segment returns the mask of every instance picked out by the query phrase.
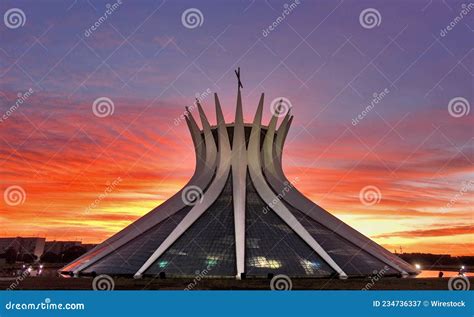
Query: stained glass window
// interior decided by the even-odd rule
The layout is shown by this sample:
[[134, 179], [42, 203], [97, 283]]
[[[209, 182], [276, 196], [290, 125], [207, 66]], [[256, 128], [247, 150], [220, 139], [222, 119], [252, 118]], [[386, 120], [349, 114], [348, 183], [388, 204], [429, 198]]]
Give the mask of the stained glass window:
[[270, 273], [275, 274], [284, 274], [292, 276], [309, 276], [320, 277], [332, 275], [334, 272], [325, 261], [312, 250], [273, 210], [269, 209], [264, 201], [260, 198], [248, 176], [247, 175], [246, 220], [246, 270], [247, 276], [266, 276]]
[[232, 193], [232, 179], [230, 175], [223, 191], [214, 203], [204, 213], [145, 273], [145, 275], [154, 275], [163, 272], [171, 276], [193, 276], [204, 271], [206, 276], [236, 276], [236, 271], [234, 222]]
[[286, 205], [292, 212], [295, 216], [311, 235], [341, 268], [344, 272], [350, 276], [377, 274], [379, 272], [384, 272], [383, 274], [389, 275], [398, 274], [398, 272], [370, 254], [350, 242], [338, 234], [330, 230], [324, 226], [293, 207]]
[[98, 274], [104, 273], [113, 274], [135, 274], [138, 270], [179, 223], [189, 211], [192, 207], [186, 207], [161, 222], [128, 243], [122, 246], [85, 270], [84, 273], [90, 273], [94, 272]]

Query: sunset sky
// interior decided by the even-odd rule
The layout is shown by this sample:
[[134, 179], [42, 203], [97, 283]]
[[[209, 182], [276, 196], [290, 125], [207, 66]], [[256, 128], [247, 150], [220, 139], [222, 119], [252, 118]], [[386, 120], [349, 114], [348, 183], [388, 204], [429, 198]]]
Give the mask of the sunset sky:
[[[442, 31], [461, 13], [463, 1], [404, 0], [400, 1], [153, 1], [69, 1], [0, 1], [1, 17], [12, 7], [24, 11], [24, 25], [12, 28], [2, 18], [0, 26], [0, 117], [0, 236], [40, 236], [49, 239], [78, 239], [88, 243], [99, 243], [176, 193], [192, 175], [195, 161], [192, 141], [185, 123], [177, 121], [196, 96], [209, 90], [219, 94], [227, 122], [233, 122], [236, 98], [235, 68], [241, 66], [245, 120], [252, 121], [260, 94], [265, 93], [265, 124], [271, 116], [270, 101], [283, 96], [291, 101], [294, 120], [287, 139], [283, 163], [288, 179], [299, 178], [296, 187], [315, 202], [391, 251], [446, 253], [457, 255], [474, 255], [473, 213], [474, 189], [473, 97], [474, 53], [471, 40], [474, 29], [474, 8], [442, 36]], [[114, 113], [102, 118], [93, 113], [93, 102], [100, 97], [110, 98], [114, 105]], [[189, 29], [182, 22], [182, 14], [188, 8], [197, 8], [202, 14], [201, 25]], [[374, 186], [381, 192], [380, 202], [371, 205], [361, 203], [360, 192], [365, 186]], [[376, 9], [380, 15], [378, 24], [364, 27], [358, 17], [366, 8]], [[9, 202], [4, 193], [14, 185], [25, 191], [25, 202], [17, 204]], [[352, 121], [383, 91], [389, 92], [356, 124]], [[202, 102], [211, 122], [215, 123], [213, 98], [209, 95]], [[92, 32], [87, 31], [106, 13], [106, 3], [117, 4], [116, 9]], [[454, 113], [449, 104], [454, 98], [464, 98], [462, 113]], [[285, 10], [284, 4], [295, 4], [273, 30], [267, 30]], [[91, 209], [91, 205], [117, 179], [119, 183]], [[10, 111], [20, 97], [25, 99], [20, 106]]]

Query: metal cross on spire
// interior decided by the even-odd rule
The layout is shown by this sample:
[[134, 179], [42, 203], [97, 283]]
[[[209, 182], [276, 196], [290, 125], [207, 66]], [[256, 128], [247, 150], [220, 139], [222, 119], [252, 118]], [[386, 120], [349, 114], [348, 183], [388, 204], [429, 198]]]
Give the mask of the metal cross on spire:
[[239, 89], [244, 87], [243, 86], [241, 82], [240, 75], [240, 68], [239, 66], [237, 70], [235, 70], [236, 77], [237, 75], [238, 83], [238, 89], [241, 90]]

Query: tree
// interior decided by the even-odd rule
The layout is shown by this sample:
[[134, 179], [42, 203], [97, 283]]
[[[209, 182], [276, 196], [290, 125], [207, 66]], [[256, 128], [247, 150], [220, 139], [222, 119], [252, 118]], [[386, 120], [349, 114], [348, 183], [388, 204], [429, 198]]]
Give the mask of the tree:
[[41, 262], [46, 263], [57, 263], [61, 262], [61, 256], [55, 253], [51, 252], [45, 252], [41, 257]]
[[13, 248], [11, 247], [6, 250], [5, 255], [6, 263], [10, 264], [14, 264], [16, 261], [18, 254], [18, 252]]

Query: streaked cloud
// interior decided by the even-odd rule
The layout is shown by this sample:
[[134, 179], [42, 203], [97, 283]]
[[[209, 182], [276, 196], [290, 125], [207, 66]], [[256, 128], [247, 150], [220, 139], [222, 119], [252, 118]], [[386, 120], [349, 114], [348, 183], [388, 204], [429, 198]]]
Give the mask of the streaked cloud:
[[[397, 17], [396, 21], [387, 19], [375, 30], [366, 30], [358, 24], [359, 4], [352, 3], [311, 2], [302, 4], [269, 36], [262, 38], [260, 33], [276, 16], [266, 2], [222, 4], [204, 0], [201, 5], [207, 20], [199, 30], [190, 31], [181, 25], [182, 4], [126, 3], [91, 36], [86, 38], [82, 34], [96, 19], [106, 3], [83, 3], [46, 5], [28, 1], [23, 4], [29, 23], [19, 31], [0, 29], [3, 41], [0, 46], [0, 115], [10, 109], [20, 93], [32, 88], [36, 92], [0, 125], [0, 191], [11, 185], [20, 185], [26, 190], [27, 200], [20, 208], [0, 204], [0, 235], [42, 235], [52, 239], [78, 238], [88, 242], [100, 242], [169, 198], [183, 186], [192, 174], [195, 162], [194, 149], [185, 123], [175, 121], [198, 94], [208, 90], [219, 94], [226, 120], [232, 122], [235, 111], [235, 66], [242, 66], [244, 119], [251, 123], [261, 91], [265, 93], [266, 104], [280, 95], [291, 100], [294, 122], [287, 139], [283, 166], [289, 178], [299, 177], [297, 188], [314, 201], [352, 226], [391, 249], [404, 245], [405, 250], [473, 254], [473, 248], [464, 239], [472, 229], [472, 188], [464, 191], [463, 186], [474, 179], [472, 128], [474, 120], [473, 114], [456, 118], [449, 115], [447, 106], [452, 97], [463, 96], [472, 102], [472, 76], [467, 70], [473, 50], [468, 39], [472, 32], [462, 24], [439, 43], [433, 38], [446, 16], [444, 4], [435, 2], [424, 12], [416, 5], [408, 7], [378, 3], [379, 9]], [[101, 96], [114, 101], [114, 114], [105, 118], [97, 118], [92, 111], [92, 103]], [[376, 186], [382, 194], [380, 202], [371, 206], [360, 204], [359, 191], [367, 185]], [[366, 108], [374, 92], [391, 90], [355, 127], [351, 121]], [[119, 185], [93, 209], [87, 209], [114, 179], [122, 178]], [[211, 123], [215, 123], [213, 98], [211, 94], [202, 102]], [[271, 114], [269, 108], [264, 112], [264, 122], [268, 122]]]

